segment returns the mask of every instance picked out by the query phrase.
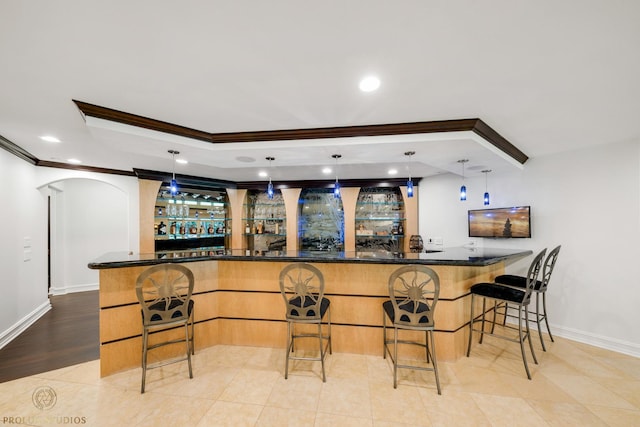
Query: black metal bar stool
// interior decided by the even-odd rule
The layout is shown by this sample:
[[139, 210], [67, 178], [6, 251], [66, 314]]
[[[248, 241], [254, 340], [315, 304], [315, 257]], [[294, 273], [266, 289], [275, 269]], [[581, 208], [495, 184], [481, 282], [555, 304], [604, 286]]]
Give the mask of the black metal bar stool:
[[[536, 281], [533, 291], [536, 297], [536, 305], [535, 312], [530, 313], [534, 315], [543, 351], [547, 351], [542, 334], [541, 323], [544, 320], [551, 341], [554, 342], [554, 339], [549, 327], [546, 304], [546, 291], [562, 245], [557, 245], [547, 256], [544, 263], [541, 280]], [[523, 276], [511, 275], [500, 275], [494, 279], [494, 282], [524, 289], [526, 286], [526, 282], [527, 278]], [[503, 324], [507, 317], [516, 317], [508, 314], [508, 302], [504, 306], [504, 311]], [[540, 305], [540, 295], [542, 295], [542, 308]]]
[[[546, 251], [544, 248], [534, 259], [528, 269], [525, 288], [518, 288], [496, 283], [477, 283], [470, 288], [471, 298], [471, 303], [469, 329], [469, 336], [467, 352], [467, 358], [470, 355], [473, 331], [480, 332], [480, 338], [479, 343], [481, 343], [485, 334], [514, 342], [519, 342], [524, 365], [528, 379], [531, 379], [524, 348], [524, 341], [528, 340], [533, 359], [537, 365], [537, 361], [530, 336], [528, 317], [528, 308], [532, 291], [538, 278]], [[496, 334], [493, 329], [496, 318], [496, 307], [504, 302], [518, 307], [518, 337], [514, 338], [504, 335]], [[491, 311], [493, 311], [493, 322], [491, 332], [485, 332], [486, 298], [494, 300], [495, 304]], [[479, 320], [474, 318], [475, 297], [483, 297], [482, 312]], [[474, 329], [474, 322], [481, 322], [481, 329]], [[525, 329], [523, 332], [523, 312], [524, 311]]]

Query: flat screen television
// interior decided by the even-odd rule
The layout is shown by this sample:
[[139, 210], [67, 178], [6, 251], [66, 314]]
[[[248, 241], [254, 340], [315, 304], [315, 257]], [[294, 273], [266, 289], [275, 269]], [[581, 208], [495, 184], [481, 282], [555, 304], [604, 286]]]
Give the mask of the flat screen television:
[[468, 210], [468, 225], [469, 237], [511, 238], [531, 238], [530, 206], [518, 206], [514, 207]]

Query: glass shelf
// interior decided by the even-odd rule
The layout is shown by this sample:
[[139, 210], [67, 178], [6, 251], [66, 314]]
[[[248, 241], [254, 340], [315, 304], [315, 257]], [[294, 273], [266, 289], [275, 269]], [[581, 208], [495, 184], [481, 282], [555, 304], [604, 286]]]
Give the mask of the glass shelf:
[[[229, 243], [229, 239], [231, 227], [231, 220], [228, 216], [229, 206], [225, 189], [218, 189], [198, 190], [183, 188], [180, 193], [173, 198], [165, 188], [159, 191], [154, 208], [154, 238], [157, 250], [161, 249], [171, 242], [180, 243], [181, 249], [190, 249], [192, 245], [202, 246], [201, 242], [210, 243], [215, 242], [214, 246], [224, 246]], [[157, 232], [161, 229], [166, 231], [161, 234]], [[179, 232], [182, 227], [183, 233]]]
[[356, 245], [356, 250], [377, 250], [398, 251], [403, 246], [405, 214], [402, 195], [398, 187], [392, 188], [365, 188], [361, 189], [356, 205], [355, 231]]

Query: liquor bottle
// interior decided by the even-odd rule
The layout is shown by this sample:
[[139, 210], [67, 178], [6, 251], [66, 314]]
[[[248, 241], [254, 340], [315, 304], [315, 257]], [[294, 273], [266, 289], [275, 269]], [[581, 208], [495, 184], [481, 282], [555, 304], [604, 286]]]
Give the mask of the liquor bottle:
[[209, 223], [208, 229], [207, 230], [208, 234], [214, 234], [214, 229], [212, 223]]
[[404, 233], [403, 226], [401, 222], [398, 227], [398, 233], [399, 235], [403, 235]]
[[170, 228], [170, 234], [172, 234], [172, 235], [176, 233], [176, 222], [172, 222]]
[[158, 234], [161, 235], [166, 235], [166, 223], [165, 225], [163, 221], [161, 221], [158, 227]]
[[250, 228], [249, 223], [246, 223], [245, 230], [245, 234], [250, 234], [251, 232]]

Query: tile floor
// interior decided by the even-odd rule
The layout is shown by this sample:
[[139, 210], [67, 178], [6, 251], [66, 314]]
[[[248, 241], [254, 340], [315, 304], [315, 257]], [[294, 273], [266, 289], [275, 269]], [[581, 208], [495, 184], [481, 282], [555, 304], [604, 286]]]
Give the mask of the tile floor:
[[[640, 359], [559, 338], [543, 353], [538, 342], [536, 348], [540, 365], [531, 364], [533, 379], [527, 381], [517, 344], [488, 337], [482, 345], [475, 345], [470, 358], [464, 357], [454, 363], [439, 362], [442, 394], [437, 396], [432, 372], [401, 370], [399, 386], [394, 390], [392, 384], [392, 370], [389, 360], [382, 357], [334, 353], [327, 358], [327, 383], [321, 383], [319, 362], [296, 362], [288, 380], [283, 379], [285, 350], [221, 345], [199, 350], [194, 357], [194, 378], [189, 380], [185, 362], [149, 371], [146, 394], [139, 393], [141, 369], [135, 369], [100, 379], [98, 360], [0, 384], [0, 421], [1, 425], [176, 426], [395, 426], [640, 426]], [[34, 390], [43, 386], [51, 387], [56, 395], [56, 403], [50, 410], [38, 410], [32, 401]]]

